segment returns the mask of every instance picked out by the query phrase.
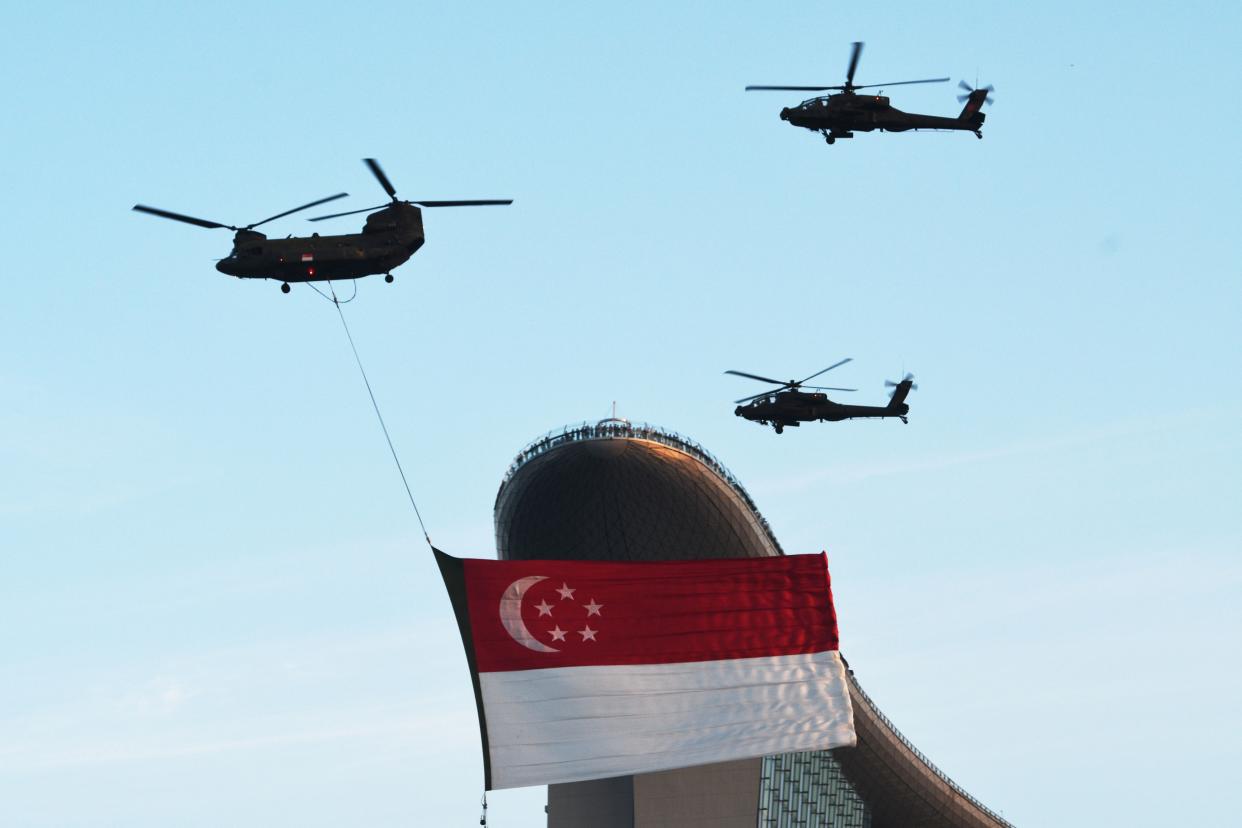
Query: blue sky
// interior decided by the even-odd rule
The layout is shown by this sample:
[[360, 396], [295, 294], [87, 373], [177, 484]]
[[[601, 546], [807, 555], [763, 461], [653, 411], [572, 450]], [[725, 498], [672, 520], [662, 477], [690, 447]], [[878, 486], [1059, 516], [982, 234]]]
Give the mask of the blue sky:
[[[1238, 9], [1210, 3], [1149, 3], [1121, 10], [1061, 2], [885, 5], [708, 3], [542, 5], [35, 4], [6, 11], [3, 230], [7, 255], [0, 373], [0, 822], [17, 825], [439, 824], [476, 818], [480, 765], [469, 681], [445, 599], [331, 307], [309, 290], [230, 280], [212, 269], [230, 236], [130, 213], [136, 201], [238, 224], [344, 189], [359, 208], [383, 199], [358, 159], [378, 156], [404, 198], [516, 198], [514, 207], [426, 211], [427, 246], [387, 284], [365, 280], [348, 316], [434, 541], [455, 555], [492, 555], [491, 509], [501, 474], [521, 447], [550, 428], [618, 413], [677, 430], [705, 444], [743, 480], [789, 552], [829, 549], [846, 655], [881, 708], [949, 775], [1019, 825], [1222, 823], [1236, 809], [1227, 791], [1238, 773], [1242, 563], [1236, 514], [1240, 455], [1238, 206]], [[863, 135], [832, 147], [776, 117], [797, 95], [742, 93], [746, 83], [839, 83], [854, 39], [866, 40], [859, 82], [947, 75], [997, 86], [982, 142], [967, 134]], [[882, 379], [917, 373], [910, 424], [861, 422], [791, 429], [781, 436], [731, 417], [731, 400], [759, 390], [724, 369], [799, 377], [847, 356], [833, 383], [860, 387], [857, 402], [883, 401]], [[494, 825], [542, 825], [542, 788], [493, 795]], [[949, 115], [960, 108], [946, 84], [893, 88], [895, 105]], [[294, 216], [269, 232], [308, 232]]]

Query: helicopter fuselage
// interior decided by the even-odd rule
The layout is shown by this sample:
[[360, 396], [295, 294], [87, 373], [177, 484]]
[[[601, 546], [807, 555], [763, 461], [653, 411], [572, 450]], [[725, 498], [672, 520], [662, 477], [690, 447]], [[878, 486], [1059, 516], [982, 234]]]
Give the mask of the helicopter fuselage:
[[872, 418], [897, 417], [905, 421], [910, 407], [903, 401], [910, 388], [910, 383], [903, 381], [898, 386], [892, 402], [886, 406], [871, 406], [840, 404], [830, 400], [824, 393], [797, 391], [781, 391], [755, 400], [747, 404], [737, 406], [734, 412], [736, 416], [752, 421], [775, 426], [778, 432], [785, 426], [797, 426], [802, 422], [825, 421], [839, 421], [857, 418]]
[[411, 204], [396, 202], [369, 215], [361, 233], [327, 236], [293, 237], [274, 239], [252, 230], [241, 230], [236, 233], [232, 254], [216, 264], [217, 271], [240, 278], [259, 278], [293, 282], [354, 279], [389, 272], [409, 259], [425, 243], [421, 209]]
[[882, 131], [899, 132], [924, 129], [972, 131], [981, 137], [981, 127], [986, 115], [977, 110], [983, 96], [978, 102], [970, 101], [959, 117], [946, 117], [904, 112], [890, 105], [888, 96], [841, 93], [806, 100], [797, 106], [782, 109], [779, 117], [795, 126], [823, 133], [827, 138], [850, 138], [855, 131]]

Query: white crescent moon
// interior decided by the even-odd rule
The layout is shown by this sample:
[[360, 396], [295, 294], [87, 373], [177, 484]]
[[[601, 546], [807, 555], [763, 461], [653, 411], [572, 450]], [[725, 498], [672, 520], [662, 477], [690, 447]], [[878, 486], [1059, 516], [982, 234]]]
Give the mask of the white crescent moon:
[[521, 616], [521, 606], [524, 594], [534, 584], [546, 579], [546, 576], [529, 576], [517, 580], [510, 584], [503, 593], [499, 606], [499, 613], [501, 621], [506, 630], [517, 643], [537, 652], [558, 652], [558, 650], [541, 643], [526, 627]]

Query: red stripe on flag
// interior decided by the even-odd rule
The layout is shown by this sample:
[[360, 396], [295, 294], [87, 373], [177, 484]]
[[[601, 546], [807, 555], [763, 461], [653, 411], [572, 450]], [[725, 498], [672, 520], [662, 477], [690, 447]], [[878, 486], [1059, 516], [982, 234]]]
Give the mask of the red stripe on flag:
[[677, 663], [812, 653], [838, 649], [838, 635], [825, 554], [765, 558], [629, 563], [548, 560], [532, 561], [463, 561], [471, 629], [479, 672], [575, 666]]

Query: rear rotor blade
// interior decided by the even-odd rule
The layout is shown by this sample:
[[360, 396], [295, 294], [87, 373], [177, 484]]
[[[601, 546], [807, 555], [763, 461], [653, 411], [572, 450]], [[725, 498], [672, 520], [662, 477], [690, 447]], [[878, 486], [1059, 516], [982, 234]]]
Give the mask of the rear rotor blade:
[[842, 365], [852, 361], [852, 358], [845, 358], [845, 359], [807, 377], [798, 383], [799, 385], [808, 381], [813, 378]]
[[764, 85], [750, 85], [744, 88], [747, 91], [763, 91], [767, 90], [794, 91], [822, 91], [843, 88], [838, 86], [786, 86]]
[[963, 80], [959, 80], [959, 87], [964, 90], [968, 93], [974, 91], [973, 87]]
[[415, 201], [410, 203], [425, 207], [446, 207], [469, 206], [508, 205], [513, 203], [513, 199], [485, 199], [483, 200], [461, 200], [439, 201]]
[[316, 206], [348, 196], [348, 193], [340, 193], [335, 195], [317, 200], [275, 215], [250, 225], [245, 229], [251, 229], [282, 217]]
[[861, 89], [883, 87], [889, 87], [899, 85], [903, 85], [946, 82], [950, 80], [949, 76], [941, 78], [913, 80], [878, 84], [872, 84], [853, 87], [856, 89]]
[[386, 203], [377, 206], [339, 213], [315, 217], [308, 219], [308, 221], [316, 222], [333, 218], [363, 213], [372, 212], [390, 206]]
[[142, 205], [134, 205], [133, 210], [209, 229], [221, 228], [237, 230], [234, 226], [188, 216], [181, 214]]
[[726, 370], [725, 374], [735, 375], [760, 381], [780, 385], [788, 385], [787, 381], [768, 378], [748, 373], [732, 370]]
[[852, 85], [853, 79], [857, 68], [864, 42], [854, 42], [852, 45], [852, 51], [847, 71], [846, 86]]
[[364, 162], [389, 196], [395, 200], [396, 196], [395, 189], [376, 160], [372, 158], [365, 158]]

